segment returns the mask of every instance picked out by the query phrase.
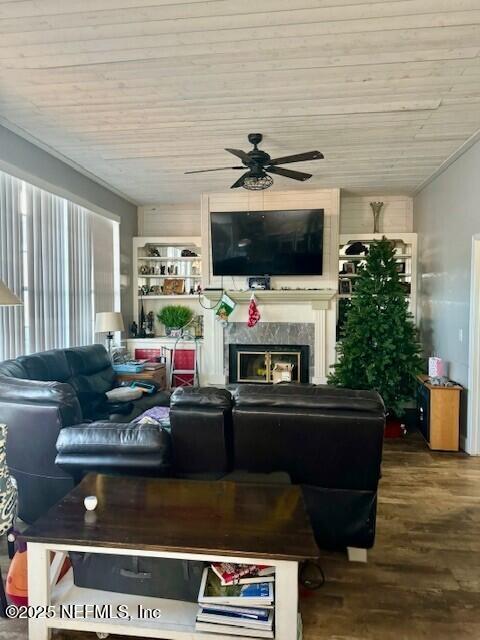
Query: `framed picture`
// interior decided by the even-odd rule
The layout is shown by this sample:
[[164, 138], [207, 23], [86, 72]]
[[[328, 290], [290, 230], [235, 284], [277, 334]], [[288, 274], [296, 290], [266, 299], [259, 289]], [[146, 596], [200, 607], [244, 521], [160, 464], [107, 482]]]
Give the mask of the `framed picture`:
[[406, 272], [406, 263], [403, 261], [401, 261], [396, 263], [396, 269], [399, 274], [405, 274]]
[[348, 274], [355, 274], [356, 270], [356, 266], [354, 262], [346, 262], [345, 265], [345, 273]]
[[343, 278], [339, 280], [339, 294], [343, 295], [347, 294], [348, 295], [352, 293], [352, 284], [350, 279], [346, 278]]
[[185, 283], [184, 279], [180, 278], [165, 278], [163, 286], [163, 295], [182, 295], [185, 291]]

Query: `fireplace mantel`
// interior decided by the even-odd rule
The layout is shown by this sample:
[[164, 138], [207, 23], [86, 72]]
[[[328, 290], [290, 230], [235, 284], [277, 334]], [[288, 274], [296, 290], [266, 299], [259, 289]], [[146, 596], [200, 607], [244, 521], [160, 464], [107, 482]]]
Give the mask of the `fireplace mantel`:
[[[252, 293], [254, 293], [258, 301], [264, 304], [310, 304], [313, 310], [325, 310], [329, 308], [329, 303], [336, 294], [336, 290], [328, 289], [279, 289], [275, 290], [257, 290], [253, 291], [249, 290], [230, 290], [226, 291], [227, 295], [238, 304], [248, 304], [250, 300]], [[218, 302], [221, 295], [221, 290], [215, 289], [203, 291], [204, 297], [211, 303]]]

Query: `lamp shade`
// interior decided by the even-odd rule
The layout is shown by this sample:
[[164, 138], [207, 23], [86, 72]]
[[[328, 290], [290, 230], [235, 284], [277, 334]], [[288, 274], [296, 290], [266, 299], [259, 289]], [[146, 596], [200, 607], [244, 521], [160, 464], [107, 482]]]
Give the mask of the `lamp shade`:
[[101, 312], [96, 314], [96, 318], [95, 329], [96, 333], [100, 333], [120, 331], [124, 331], [124, 325], [122, 316], [120, 312]]
[[15, 295], [0, 279], [0, 306], [24, 305], [23, 304], [22, 300]]

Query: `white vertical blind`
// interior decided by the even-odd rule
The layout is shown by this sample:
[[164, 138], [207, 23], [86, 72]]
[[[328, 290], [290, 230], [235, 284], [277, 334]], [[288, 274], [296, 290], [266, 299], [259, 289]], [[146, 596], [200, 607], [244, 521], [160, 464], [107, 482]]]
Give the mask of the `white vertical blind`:
[[[92, 222], [97, 216], [88, 210], [68, 201], [67, 214], [67, 220], [68, 251], [66, 260], [69, 277], [68, 307], [70, 335], [69, 340], [70, 345], [84, 345], [93, 343], [94, 315], [94, 283], [93, 276], [94, 270], [92, 240]], [[108, 236], [103, 240], [108, 243]]]
[[65, 303], [68, 295], [68, 275], [65, 268], [66, 254], [65, 200], [30, 185], [26, 185], [27, 274], [28, 305], [27, 316], [29, 331], [27, 349], [27, 353], [68, 346], [69, 340], [68, 310]]
[[94, 312], [116, 310], [116, 302], [119, 297], [118, 255], [118, 224], [102, 217], [80, 206], [0, 172], [0, 278], [18, 295], [24, 298], [25, 308], [0, 308], [0, 361], [20, 355], [54, 348], [90, 344], [94, 341]]
[[[22, 244], [23, 240], [21, 211], [20, 209], [22, 182], [0, 171], [0, 278], [18, 297], [22, 298], [23, 280], [23, 267]], [[0, 358], [13, 358], [24, 352], [24, 322], [23, 307], [0, 307]]]

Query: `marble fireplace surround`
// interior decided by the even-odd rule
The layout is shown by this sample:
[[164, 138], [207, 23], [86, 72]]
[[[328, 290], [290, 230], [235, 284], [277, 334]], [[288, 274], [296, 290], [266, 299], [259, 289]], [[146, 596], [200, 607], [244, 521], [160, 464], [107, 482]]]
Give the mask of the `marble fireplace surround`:
[[[204, 315], [204, 331], [203, 368], [202, 384], [222, 386], [228, 383], [228, 347], [229, 343], [242, 344], [265, 344], [308, 345], [310, 357], [310, 381], [315, 384], [326, 384], [330, 366], [335, 360], [335, 325], [336, 321], [335, 298], [336, 291], [329, 289], [319, 290], [266, 291], [256, 293], [261, 319], [253, 329], [247, 328], [248, 309], [251, 293], [246, 291], [227, 291], [237, 304], [226, 326], [218, 320], [213, 312]], [[212, 304], [220, 298], [218, 291], [204, 291], [205, 299]]]
[[309, 382], [314, 378], [314, 357], [315, 325], [312, 323], [267, 322], [259, 323], [253, 328], [249, 328], [245, 323], [235, 322], [231, 322], [224, 328], [224, 374], [227, 379], [229, 378], [229, 344], [243, 344], [254, 345], [258, 344], [269, 345], [309, 346]]

